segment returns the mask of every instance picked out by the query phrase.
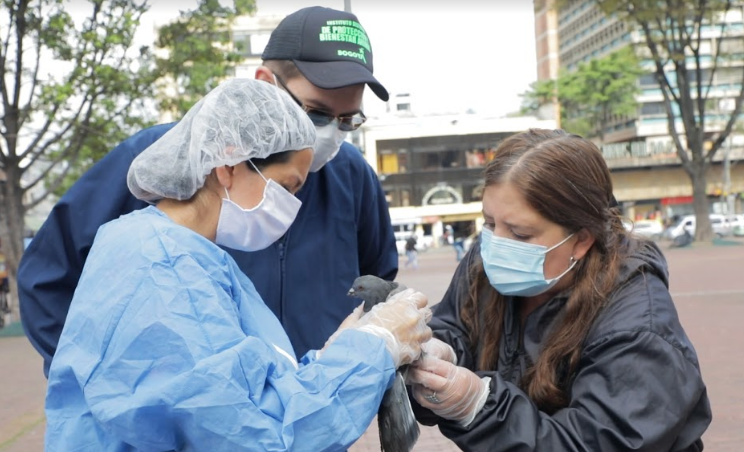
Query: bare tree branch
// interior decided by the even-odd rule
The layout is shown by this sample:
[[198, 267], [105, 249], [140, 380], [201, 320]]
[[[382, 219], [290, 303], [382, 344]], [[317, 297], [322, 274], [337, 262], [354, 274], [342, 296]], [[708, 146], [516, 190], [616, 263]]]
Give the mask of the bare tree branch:
[[[32, 103], [35, 95], [39, 80], [38, 77], [41, 64], [41, 57], [42, 41], [38, 36], [35, 39], [36, 44], [35, 49], [36, 59], [34, 69], [31, 78], [31, 86], [29, 90], [28, 99], [21, 111], [19, 118], [19, 129], [22, 128], [31, 115], [32, 109]], [[40, 3], [38, 6], [38, 13], [40, 17], [42, 13], [42, 7]]]
[[[713, 65], [710, 71], [710, 76], [707, 82], [707, 86], [705, 94], [706, 99], [708, 98], [713, 85], [713, 81], [718, 68], [720, 56], [721, 56], [721, 47], [725, 37], [726, 28], [728, 24], [724, 19], [720, 23], [720, 38], [716, 40], [716, 44], [714, 52]], [[730, 0], [726, 0], [726, 4], [723, 15], [726, 16], [732, 5]]]
[[[8, 10], [8, 24], [9, 22], [8, 32], [3, 43], [3, 50], [0, 56], [0, 63], [2, 63], [2, 67], [0, 69], [1, 80], [5, 80], [6, 74], [6, 68], [7, 56], [9, 55], [10, 41], [12, 37], [13, 23], [14, 23], [13, 19], [15, 15], [15, 9], [11, 6]], [[8, 91], [5, 83], [0, 83], [0, 92], [2, 96], [4, 111], [8, 111], [10, 108], [10, 100]]]
[[71, 119], [67, 121], [66, 125], [49, 138], [39, 147], [39, 143], [46, 135], [46, 133], [39, 133], [23, 154], [21, 158], [28, 159], [28, 162], [23, 170], [24, 171], [32, 166], [40, 157], [44, 156], [50, 147], [55, 144], [78, 123], [72, 118], [77, 118], [82, 112], [85, 106], [89, 101], [87, 93], [86, 96], [80, 104], [77, 113], [75, 113]]
[[[74, 129], [73, 136], [67, 146], [60, 155], [53, 159], [53, 163], [49, 165], [33, 180], [22, 189], [26, 191], [35, 186], [41, 181], [45, 179], [50, 172], [56, 167], [56, 163], [68, 158], [73, 158], [77, 156], [83, 144], [85, 132], [89, 131], [89, 125], [93, 110], [93, 106], [95, 103], [95, 97], [91, 97], [87, 105], [88, 109], [82, 122]], [[34, 156], [38, 159], [42, 155], [46, 155], [45, 151]], [[67, 128], [68, 131], [75, 121], [70, 121]], [[50, 141], [44, 144], [47, 147], [54, 142]]]

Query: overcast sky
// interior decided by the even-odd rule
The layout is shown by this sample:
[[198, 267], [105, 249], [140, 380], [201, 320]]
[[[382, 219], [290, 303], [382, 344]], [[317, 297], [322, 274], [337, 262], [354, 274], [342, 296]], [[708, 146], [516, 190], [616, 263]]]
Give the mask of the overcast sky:
[[[369, 35], [374, 55], [375, 76], [392, 93], [407, 92], [414, 96], [414, 108], [420, 113], [460, 112], [471, 108], [480, 113], [501, 116], [519, 109], [520, 95], [536, 77], [533, 5], [532, 0], [352, 0], [352, 9]], [[151, 40], [152, 21], [162, 21], [178, 15], [178, 9], [191, 8], [195, 0], [155, 0], [142, 25], [141, 40]], [[285, 15], [313, 3], [294, 0], [257, 0], [258, 13]], [[313, 4], [344, 10], [344, 0], [317, 0]], [[370, 109], [373, 102], [381, 102], [370, 92], [365, 97], [365, 109]]]

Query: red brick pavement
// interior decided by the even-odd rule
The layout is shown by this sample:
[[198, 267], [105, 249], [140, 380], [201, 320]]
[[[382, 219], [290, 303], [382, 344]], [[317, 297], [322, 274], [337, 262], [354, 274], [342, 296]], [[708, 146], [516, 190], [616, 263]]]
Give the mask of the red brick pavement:
[[[681, 320], [697, 349], [714, 413], [714, 421], [704, 437], [707, 452], [740, 452], [744, 447], [744, 286], [744, 246], [717, 246], [696, 244], [693, 248], [665, 250], [670, 267], [671, 287]], [[45, 381], [41, 372], [41, 360], [24, 338], [0, 338], [0, 381], [3, 389], [0, 393], [0, 452], [31, 452], [43, 450], [43, 404]], [[409, 286], [426, 292], [432, 304], [438, 302], [445, 291], [456, 264], [454, 250], [440, 249], [419, 254], [420, 269], [416, 270], [402, 268], [398, 279]], [[414, 451], [457, 451], [456, 447], [434, 428], [422, 427], [422, 433]], [[371, 427], [352, 448], [352, 452], [380, 451], [375, 420]]]

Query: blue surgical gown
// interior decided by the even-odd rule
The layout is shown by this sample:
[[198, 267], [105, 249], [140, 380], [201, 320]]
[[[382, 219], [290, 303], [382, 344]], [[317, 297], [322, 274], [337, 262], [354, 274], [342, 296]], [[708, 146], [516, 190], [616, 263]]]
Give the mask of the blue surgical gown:
[[[155, 207], [147, 207], [100, 227], [78, 286], [51, 366], [46, 403], [47, 426], [46, 451], [314, 451], [347, 449], [367, 429], [394, 374], [394, 364], [381, 339], [359, 331], [344, 331], [318, 359], [312, 350], [298, 364], [286, 333], [231, 257], [212, 242], [172, 221]], [[307, 322], [313, 322], [313, 313], [307, 312]]]

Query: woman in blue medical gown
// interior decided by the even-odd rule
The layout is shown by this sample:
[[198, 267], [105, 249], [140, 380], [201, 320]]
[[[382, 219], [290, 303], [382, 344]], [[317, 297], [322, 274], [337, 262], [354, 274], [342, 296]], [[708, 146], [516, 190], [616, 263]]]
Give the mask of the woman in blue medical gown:
[[311, 162], [316, 130], [306, 114], [284, 93], [264, 81], [232, 79], [219, 85], [187, 113], [182, 121], [135, 159], [126, 180], [133, 195], [154, 205], [101, 226], [90, 251], [50, 371], [46, 407], [47, 423], [46, 451], [215, 451], [344, 450], [360, 437], [373, 418], [397, 366], [411, 362], [420, 354], [420, 344], [430, 337], [425, 296], [409, 289], [361, 317], [358, 308], [329, 340], [322, 351], [311, 351], [298, 363], [287, 335], [247, 278], [220, 245], [248, 251], [265, 248], [286, 233], [302, 203], [293, 195], [303, 184]]

